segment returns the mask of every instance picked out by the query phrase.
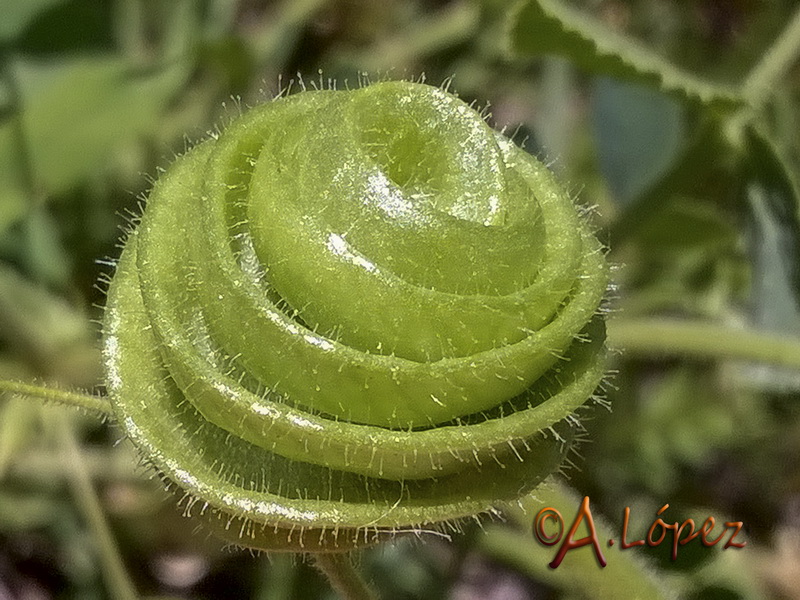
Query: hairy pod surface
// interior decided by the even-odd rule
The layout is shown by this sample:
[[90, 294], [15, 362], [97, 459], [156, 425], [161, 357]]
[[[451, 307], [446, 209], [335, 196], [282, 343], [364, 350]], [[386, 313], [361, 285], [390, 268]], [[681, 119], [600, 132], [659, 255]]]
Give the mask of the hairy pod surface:
[[416, 529], [480, 513], [530, 490], [560, 465], [574, 432], [573, 412], [591, 396], [604, 373], [604, 324], [597, 312], [609, 277], [600, 246], [546, 167], [489, 127], [477, 112], [439, 88], [407, 82], [382, 82], [354, 91], [306, 91], [250, 109], [216, 138], [201, 143], [177, 160], [157, 181], [138, 227], [128, 238], [109, 292], [104, 347], [108, 389], [121, 427], [155, 467], [205, 508], [214, 527], [241, 544], [270, 549], [343, 550], [399, 530]]

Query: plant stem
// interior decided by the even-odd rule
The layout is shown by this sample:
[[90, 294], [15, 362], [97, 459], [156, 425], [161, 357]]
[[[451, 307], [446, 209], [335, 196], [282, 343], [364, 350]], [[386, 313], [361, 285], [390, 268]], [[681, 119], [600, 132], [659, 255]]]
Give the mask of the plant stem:
[[[85, 469], [91, 480], [105, 482], [124, 482], [134, 485], [147, 485], [151, 483], [142, 478], [141, 474], [130, 467], [133, 459], [130, 453], [119, 448], [112, 451], [106, 448], [82, 448], [80, 455]], [[13, 457], [12, 465], [10, 471], [28, 481], [46, 483], [62, 481], [70, 476], [71, 459], [62, 453], [54, 455], [52, 451], [36, 448], [32, 448], [23, 453], [19, 453]]]
[[310, 555], [313, 559], [316, 567], [326, 576], [334, 590], [340, 595], [343, 600], [377, 600], [377, 595], [363, 579], [352, 563], [349, 553], [311, 553]]
[[756, 66], [749, 72], [742, 85], [742, 93], [754, 107], [758, 107], [763, 101], [766, 96], [773, 92], [773, 85], [779, 80], [800, 54], [800, 9], [798, 9], [789, 23]]
[[110, 403], [107, 399], [94, 395], [68, 391], [14, 381], [0, 380], [0, 393], [5, 392], [38, 398], [43, 400], [55, 402], [65, 405], [80, 408], [106, 416], [112, 416], [112, 408]]
[[618, 318], [610, 320], [608, 324], [609, 339], [612, 345], [632, 354], [649, 354], [682, 355], [700, 358], [733, 359], [749, 360], [800, 369], [800, 340], [759, 331], [734, 328], [713, 323], [671, 320]]
[[138, 600], [138, 596], [125, 568], [122, 559], [99, 501], [90, 481], [89, 475], [83, 463], [70, 419], [58, 418], [55, 423], [57, 431], [71, 463], [71, 475], [70, 480], [75, 498], [87, 522], [98, 547], [102, 570], [108, 586], [109, 594], [114, 600]]

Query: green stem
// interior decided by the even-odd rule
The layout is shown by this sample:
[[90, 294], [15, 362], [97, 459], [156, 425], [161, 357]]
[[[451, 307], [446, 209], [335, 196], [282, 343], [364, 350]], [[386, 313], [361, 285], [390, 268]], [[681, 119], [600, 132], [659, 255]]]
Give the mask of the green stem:
[[71, 463], [71, 483], [76, 502], [84, 515], [98, 547], [102, 570], [108, 586], [110, 596], [115, 600], [138, 600], [138, 596], [125, 568], [118, 549], [99, 501], [91, 483], [89, 475], [83, 463], [71, 424], [68, 419], [58, 418], [55, 424], [59, 436]]
[[779, 80], [800, 54], [800, 9], [798, 9], [777, 40], [754, 68], [749, 72], [742, 85], [742, 93], [755, 108], [762, 103], [765, 97], [773, 91], [773, 85]]
[[[81, 459], [87, 472], [92, 480], [107, 482], [125, 482], [131, 485], [148, 485], [149, 481], [142, 478], [140, 473], [130, 467], [133, 459], [130, 453], [119, 448], [111, 452], [106, 448], [84, 448], [81, 452]], [[10, 472], [28, 481], [46, 483], [60, 481], [69, 476], [70, 466], [70, 459], [60, 454], [54, 455], [52, 451], [36, 448], [32, 448], [23, 453], [19, 453], [13, 457]]]
[[309, 555], [313, 558], [316, 567], [326, 576], [334, 590], [340, 595], [343, 600], [377, 600], [377, 596], [367, 583], [363, 579], [354, 566], [348, 553], [313, 553]]
[[652, 354], [688, 356], [697, 358], [736, 359], [749, 360], [800, 369], [800, 339], [793, 338], [747, 329], [738, 329], [713, 323], [671, 320], [643, 319], [619, 319], [611, 319], [608, 324], [608, 333], [611, 344], [630, 354]]
[[106, 399], [98, 396], [76, 392], [72, 392], [58, 389], [6, 380], [0, 380], [0, 393], [4, 392], [32, 397], [80, 408], [106, 416], [112, 416], [112, 408], [110, 402]]

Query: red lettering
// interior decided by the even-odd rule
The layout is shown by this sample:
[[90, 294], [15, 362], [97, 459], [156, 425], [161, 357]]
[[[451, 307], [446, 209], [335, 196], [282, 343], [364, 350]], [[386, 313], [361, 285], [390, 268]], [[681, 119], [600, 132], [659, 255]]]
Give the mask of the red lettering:
[[709, 516], [703, 524], [701, 528], [701, 541], [704, 546], [708, 547], [712, 547], [716, 545], [724, 537], [725, 531], [723, 531], [717, 539], [711, 542], [708, 541], [707, 536], [713, 529], [715, 525], [715, 521], [714, 517]]
[[739, 543], [734, 543], [735, 536], [741, 531], [743, 524], [742, 522], [726, 522], [725, 525], [729, 528], [735, 528], [728, 542], [724, 545], [723, 549], [726, 549], [730, 547], [738, 548], [742, 548], [746, 546], [746, 541]]
[[[694, 520], [690, 518], [683, 522], [678, 529], [674, 532], [673, 543], [671, 558], [674, 562], [677, 559], [678, 544], [684, 545], [698, 536], [700, 532], [695, 530], [695, 524]], [[687, 525], [691, 527], [691, 533], [681, 541], [681, 535], [684, 529]]]
[[[575, 519], [566, 537], [554, 559], [549, 565], [550, 568], [555, 569], [561, 564], [567, 552], [590, 544], [594, 547], [596, 557], [601, 567], [605, 567], [607, 563], [602, 553], [596, 531], [589, 505], [589, 497], [585, 496]], [[585, 518], [590, 535], [578, 540], [573, 539], [580, 524]]]
[[627, 534], [630, 516], [630, 508], [626, 507], [624, 511], [624, 515], [622, 535], [621, 546], [622, 549], [626, 549], [637, 546], [643, 546], [645, 543], [644, 539], [638, 540], [628, 543], [627, 540]]
[[[659, 516], [653, 523], [649, 529], [647, 535], [647, 544], [651, 547], [657, 547], [665, 538], [667, 529], [672, 529], [673, 532], [677, 530], [678, 524], [668, 525]], [[652, 537], [657, 526], [661, 527], [661, 536], [655, 542]], [[657, 513], [657, 515], [661, 515], [669, 506], [669, 504], [665, 504]]]

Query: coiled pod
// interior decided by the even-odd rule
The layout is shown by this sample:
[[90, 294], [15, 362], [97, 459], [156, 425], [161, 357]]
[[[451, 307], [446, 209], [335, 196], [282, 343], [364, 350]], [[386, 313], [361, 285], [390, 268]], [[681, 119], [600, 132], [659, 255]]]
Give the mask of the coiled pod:
[[575, 425], [569, 417], [593, 392], [603, 374], [604, 327], [597, 310], [608, 283], [602, 250], [546, 167], [488, 127], [478, 113], [439, 88], [406, 82], [382, 82], [355, 91], [305, 91], [249, 110], [216, 138], [201, 143], [176, 161], [157, 181], [137, 229], [128, 238], [109, 292], [104, 349], [109, 391], [120, 425], [153, 465], [206, 508], [223, 530], [239, 517], [245, 545], [275, 549], [342, 550], [398, 530], [415, 529], [480, 513], [530, 490], [561, 464]]

